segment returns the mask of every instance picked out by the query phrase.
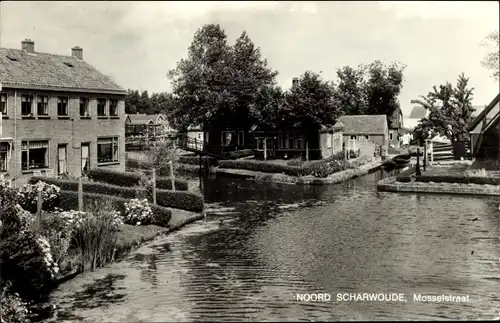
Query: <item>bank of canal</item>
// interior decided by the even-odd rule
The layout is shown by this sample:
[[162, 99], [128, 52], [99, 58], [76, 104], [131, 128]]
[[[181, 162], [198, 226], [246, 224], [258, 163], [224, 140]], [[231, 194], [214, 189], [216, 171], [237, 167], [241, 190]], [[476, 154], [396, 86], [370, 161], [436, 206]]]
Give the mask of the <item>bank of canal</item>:
[[[308, 186], [282, 185], [224, 178], [204, 180], [204, 193], [209, 207], [207, 219], [190, 225], [182, 230], [135, 250], [124, 261], [82, 276], [64, 284], [52, 294], [52, 300], [58, 307], [56, 320], [61, 321], [137, 322], [196, 321], [361, 320], [379, 320], [492, 319], [500, 308], [500, 239], [500, 221], [497, 198], [386, 193], [376, 191], [377, 181], [387, 174], [380, 171], [340, 184], [328, 186]], [[294, 300], [294, 295], [301, 292], [356, 293], [405, 293], [409, 301], [401, 303], [355, 302], [299, 303]], [[431, 303], [413, 302], [413, 293], [469, 295], [470, 303]]]

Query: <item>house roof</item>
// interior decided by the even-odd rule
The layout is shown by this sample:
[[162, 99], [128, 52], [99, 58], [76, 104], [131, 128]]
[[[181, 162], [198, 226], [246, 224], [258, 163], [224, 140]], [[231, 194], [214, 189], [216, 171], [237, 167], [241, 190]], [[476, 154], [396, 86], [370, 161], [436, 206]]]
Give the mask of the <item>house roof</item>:
[[164, 115], [160, 114], [129, 114], [126, 119], [128, 124], [133, 125], [145, 125], [149, 123], [157, 124], [158, 119], [160, 117], [164, 118]]
[[126, 94], [125, 90], [115, 83], [111, 77], [103, 74], [85, 61], [69, 56], [35, 52], [31, 53], [16, 49], [0, 48], [0, 81], [4, 87], [58, 90], [79, 91], [102, 93], [122, 94]]
[[488, 114], [495, 106], [500, 100], [500, 92], [499, 92], [489, 105], [486, 106], [477, 116], [469, 125], [467, 129], [468, 131], [472, 131]]
[[347, 115], [339, 117], [339, 121], [344, 125], [343, 134], [365, 134], [369, 135], [380, 134], [386, 134], [388, 128], [387, 119], [386, 115]]

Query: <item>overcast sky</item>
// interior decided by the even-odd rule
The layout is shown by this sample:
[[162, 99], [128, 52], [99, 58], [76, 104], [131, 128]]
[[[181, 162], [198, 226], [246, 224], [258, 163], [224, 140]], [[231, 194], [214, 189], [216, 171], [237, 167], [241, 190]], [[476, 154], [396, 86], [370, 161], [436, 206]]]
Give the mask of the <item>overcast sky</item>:
[[145, 1], [115, 2], [84, 2], [2, 1], [0, 19], [1, 47], [20, 48], [21, 39], [29, 38], [34, 41], [36, 51], [69, 55], [71, 47], [78, 45], [84, 49], [84, 59], [103, 72], [115, 78], [122, 87], [157, 92], [170, 90], [165, 74], [185, 55], [196, 29], [207, 23], [219, 23], [224, 28], [232, 45], [244, 29], [267, 59], [271, 67], [279, 71], [278, 82], [285, 87], [289, 87], [292, 77], [301, 75], [305, 70], [321, 71], [325, 79], [335, 80], [337, 68], [347, 65], [354, 66], [379, 59], [386, 63], [398, 61], [407, 65], [404, 87], [400, 96], [401, 105], [406, 115], [411, 109], [410, 100], [428, 92], [434, 85], [456, 80], [459, 73], [465, 72], [475, 90], [474, 104], [481, 105], [488, 104], [499, 91], [499, 84], [490, 79], [490, 72], [482, 67], [479, 62], [489, 50], [479, 44], [488, 33], [499, 28], [499, 5], [497, 1], [401, 2], [235, 2], [149, 2]]

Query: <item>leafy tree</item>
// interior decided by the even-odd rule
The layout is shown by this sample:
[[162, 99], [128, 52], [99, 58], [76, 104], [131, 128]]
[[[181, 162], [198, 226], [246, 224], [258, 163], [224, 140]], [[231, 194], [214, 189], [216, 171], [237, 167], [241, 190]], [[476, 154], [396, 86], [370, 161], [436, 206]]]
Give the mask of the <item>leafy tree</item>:
[[258, 124], [270, 128], [278, 128], [285, 119], [281, 109], [285, 98], [285, 93], [279, 86], [275, 85], [276, 86], [268, 86], [260, 88], [257, 92], [254, 102], [249, 105], [251, 114], [255, 120], [258, 120]]
[[[421, 96], [419, 100], [412, 100], [412, 103], [420, 104], [424, 108], [429, 111], [428, 117], [422, 119], [420, 128], [418, 126], [418, 131], [425, 129], [433, 135], [439, 134], [445, 136], [452, 141], [460, 141], [468, 139], [467, 125], [472, 121], [472, 114], [475, 110], [472, 105], [473, 94], [474, 88], [468, 88], [469, 79], [462, 73], [458, 78], [457, 83], [455, 87], [448, 82], [444, 85], [434, 86], [432, 91], [425, 96]], [[413, 134], [416, 137], [418, 133]]]
[[403, 72], [406, 66], [398, 63], [392, 63], [386, 67], [381, 61], [376, 61], [366, 67], [367, 69], [368, 78], [366, 84], [366, 97], [367, 95], [366, 109], [365, 113], [373, 115], [378, 114], [384, 114], [388, 116], [388, 126], [391, 127], [393, 122], [392, 117], [396, 110], [400, 108], [398, 97], [402, 88], [403, 79]]
[[500, 75], [500, 50], [499, 46], [500, 40], [500, 35], [499, 31], [494, 31], [487, 36], [483, 45], [492, 47], [492, 51], [489, 53], [487, 55], [481, 62], [482, 66], [492, 71], [492, 76], [498, 83]]
[[219, 25], [211, 24], [204, 26], [195, 33], [194, 39], [188, 50], [188, 57], [180, 61], [175, 69], [170, 71], [168, 75], [172, 82], [174, 102], [172, 111], [173, 121], [179, 128], [185, 128], [192, 124], [209, 124], [223, 126], [233, 126], [245, 128], [262, 121], [261, 115], [255, 108], [259, 105], [255, 102], [261, 99], [260, 94], [263, 89], [275, 86], [275, 79], [277, 72], [269, 68], [266, 60], [261, 57], [260, 49], [254, 45], [247, 34], [243, 32], [232, 47], [227, 45], [226, 35]]
[[319, 130], [322, 125], [329, 126], [333, 126], [341, 112], [338, 101], [335, 98], [335, 89], [332, 83], [323, 80], [319, 74], [307, 70], [299, 79], [298, 85], [292, 86], [290, 91], [285, 96], [285, 101], [280, 111], [280, 115], [283, 116], [285, 121], [292, 126], [304, 128], [306, 132], [311, 132]]
[[271, 69], [267, 66], [267, 60], [261, 58], [260, 48], [256, 47], [249, 37], [246, 32], [243, 32], [232, 48], [233, 62], [232, 70], [233, 76], [232, 93], [235, 102], [234, 115], [235, 120], [239, 121], [241, 126], [248, 127], [253, 123], [259, 123], [263, 122], [262, 116], [260, 112], [250, 108], [251, 106], [256, 107], [256, 101], [262, 98], [261, 93], [266, 92], [273, 93], [271, 92], [277, 88], [273, 88], [278, 72]]
[[337, 70], [337, 76], [339, 80], [336, 90], [335, 96], [342, 108], [342, 113], [349, 115], [363, 114], [367, 111], [366, 88], [366, 83], [364, 79], [364, 75], [366, 70], [365, 66], [361, 65], [356, 69], [349, 66], [345, 66]]
[[143, 91], [141, 95], [138, 103], [137, 110], [138, 112], [144, 114], [144, 113], [147, 114], [151, 112], [151, 104], [148, 92], [146, 89], [145, 91]]
[[197, 30], [192, 43], [188, 49], [188, 57], [179, 61], [176, 68], [169, 71], [168, 76], [172, 84], [175, 109], [172, 114], [172, 122], [177, 129], [185, 129], [192, 124], [210, 123], [217, 119], [230, 117], [230, 107], [234, 105], [234, 98], [229, 87], [233, 82], [231, 70], [232, 62], [231, 48], [227, 44], [227, 37], [223, 29], [217, 24], [208, 24]]
[[125, 110], [127, 114], [133, 114], [137, 113], [137, 109], [139, 104], [140, 96], [139, 92], [136, 90], [132, 90], [128, 89], [127, 95], [125, 99]]

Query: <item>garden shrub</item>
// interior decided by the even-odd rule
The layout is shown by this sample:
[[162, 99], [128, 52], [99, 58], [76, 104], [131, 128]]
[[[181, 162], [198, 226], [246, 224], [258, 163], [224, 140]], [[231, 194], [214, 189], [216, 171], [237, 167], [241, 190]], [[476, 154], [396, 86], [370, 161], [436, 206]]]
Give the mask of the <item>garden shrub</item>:
[[36, 213], [37, 209], [38, 190], [42, 189], [42, 209], [49, 211], [53, 210], [59, 203], [58, 201], [59, 197], [59, 187], [48, 183], [45, 181], [39, 181], [32, 184], [26, 184], [21, 187], [18, 191], [18, 203], [26, 210], [32, 213]]
[[[171, 182], [171, 178], [169, 177], [158, 177], [156, 181], [156, 187], [159, 189], [171, 190], [172, 188]], [[175, 185], [175, 189], [181, 191], [188, 191], [188, 181], [186, 180], [174, 178]]]
[[144, 225], [151, 224], [153, 221], [153, 212], [149, 204], [147, 199], [141, 199], [143, 200], [136, 199], [132, 199], [132, 200], [125, 202], [125, 212], [124, 216], [125, 220], [125, 223], [135, 225], [139, 225], [143, 224]]
[[[125, 218], [126, 210], [125, 203], [129, 202], [129, 199], [113, 196], [91, 193], [84, 193], [83, 195], [84, 205], [94, 204], [97, 201], [104, 201], [113, 206], [113, 209], [117, 210]], [[78, 192], [74, 191], [68, 191], [60, 190], [60, 203], [59, 207], [64, 210], [78, 210]], [[157, 205], [150, 205], [154, 216], [154, 224], [161, 226], [165, 226], [169, 223], [172, 214], [170, 209]]]
[[92, 180], [118, 186], [130, 187], [137, 186], [142, 177], [142, 175], [138, 173], [130, 172], [125, 172], [106, 169], [100, 168], [88, 170], [86, 175]]
[[300, 158], [296, 158], [292, 159], [288, 161], [287, 160], [287, 165], [290, 166], [299, 166], [299, 167], [303, 165], [304, 165], [304, 161]]
[[[137, 193], [134, 187], [126, 187], [109, 184], [98, 182], [82, 182], [83, 192], [90, 192], [98, 194], [117, 196], [125, 198], [135, 198]], [[78, 181], [56, 179], [52, 178], [48, 178], [32, 177], [29, 181], [30, 183], [36, 181], [44, 181], [58, 187], [62, 190], [78, 191]]]
[[111, 261], [113, 256], [117, 241], [117, 234], [123, 224], [120, 213], [114, 210], [113, 206], [105, 201], [101, 200], [85, 205], [85, 211], [70, 211], [69, 213], [73, 220], [74, 229], [73, 230], [73, 242], [75, 247], [79, 252], [82, 260], [81, 271], [92, 270]]
[[65, 256], [67, 256], [72, 237], [74, 218], [71, 212], [59, 210], [56, 210], [52, 212], [43, 212], [41, 216], [40, 233], [47, 238], [50, 245], [50, 250], [55, 262], [60, 266]]
[[[202, 212], [204, 208], [204, 199], [202, 195], [197, 194], [190, 192], [176, 191], [160, 190], [156, 190], [156, 196], [157, 204], [161, 206], [174, 208], [194, 212]], [[151, 194], [150, 189], [147, 193]]]
[[252, 149], [242, 149], [244, 150], [239, 150], [228, 152], [226, 154], [229, 158], [233, 158], [237, 159], [238, 158], [242, 158], [252, 156], [254, 155], [254, 150]]
[[2, 322], [15, 323], [30, 323], [31, 321], [28, 317], [27, 303], [22, 300], [17, 293], [7, 293], [8, 288], [3, 288], [0, 297], [0, 306]]

